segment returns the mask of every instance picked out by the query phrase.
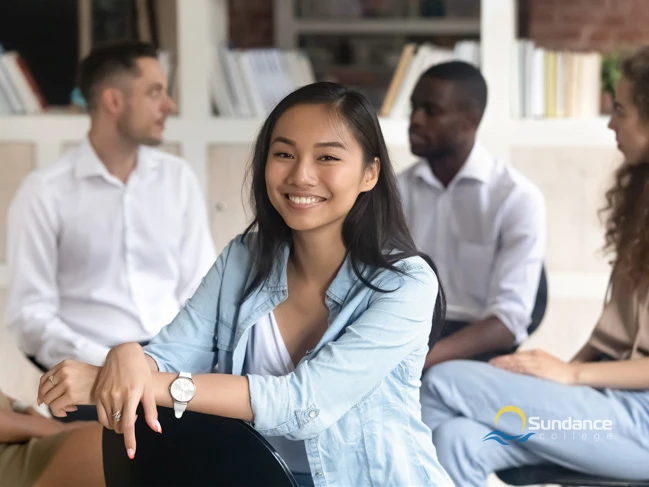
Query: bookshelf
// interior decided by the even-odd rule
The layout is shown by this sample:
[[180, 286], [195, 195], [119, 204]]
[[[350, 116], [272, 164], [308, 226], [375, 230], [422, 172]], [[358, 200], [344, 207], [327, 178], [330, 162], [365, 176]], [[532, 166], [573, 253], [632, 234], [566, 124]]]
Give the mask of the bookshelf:
[[[477, 8], [481, 0], [465, 0], [464, 4], [475, 5], [467, 11], [457, 13], [459, 2], [416, 0], [401, 1], [389, 0], [370, 2], [360, 0], [320, 2], [313, 0], [274, 0], [274, 45], [283, 49], [302, 48], [311, 58], [315, 73], [318, 78], [338, 81], [361, 91], [376, 108], [380, 108], [405, 44], [409, 42], [419, 43], [429, 41], [446, 48], [452, 48], [457, 40], [477, 40], [480, 36], [481, 26]], [[437, 12], [424, 11], [433, 3], [439, 8]]]
[[[217, 246], [221, 246], [244, 226], [245, 216], [239, 207], [241, 200], [241, 174], [251, 149], [251, 144], [262, 123], [261, 119], [226, 118], [212, 115], [209, 81], [210, 69], [219, 45], [228, 40], [227, 0], [167, 0], [175, 3], [177, 36], [177, 77], [180, 112], [168, 120], [166, 132], [167, 141], [180, 147], [181, 154], [191, 165], [198, 175], [205, 193]], [[489, 85], [490, 99], [479, 136], [481, 140], [494, 155], [511, 161], [513, 152], [525, 158], [539, 148], [565, 149], [582, 148], [614, 153], [615, 143], [605, 118], [524, 120], [511, 117], [510, 97], [512, 68], [509, 53], [515, 43], [516, 31], [516, 0], [482, 0], [480, 21], [461, 19], [446, 20], [428, 19], [415, 21], [379, 19], [333, 23], [329, 21], [301, 20], [297, 22], [283, 14], [292, 2], [277, 0], [275, 24], [279, 46], [288, 46], [299, 32], [338, 29], [339, 33], [355, 30], [380, 31], [386, 35], [401, 34], [405, 24], [413, 30], [439, 29], [480, 36], [482, 71]], [[65, 145], [80, 140], [88, 128], [88, 118], [81, 114], [45, 113], [31, 116], [0, 116], [0, 143], [25, 143], [34, 146], [34, 167], [43, 167], [55, 161]], [[550, 256], [550, 283], [560, 278], [559, 289], [566, 293], [578, 288], [589, 296], [599, 298], [602, 276], [606, 268], [595, 260], [574, 272], [562, 264], [554, 267]], [[398, 170], [413, 163], [414, 159], [408, 152], [407, 119], [381, 119], [381, 126]], [[584, 271], [594, 275], [591, 288], [580, 287], [584, 279]], [[6, 269], [0, 261], [0, 290], [6, 281]], [[549, 204], [553, 201], [552, 186], [544, 188]], [[586, 231], [593, 233], [592, 241], [597, 239], [595, 222]], [[560, 218], [561, 208], [549, 212], [551, 218]], [[591, 243], [584, 252], [592, 253], [595, 245]], [[579, 233], [580, 223], [575, 222], [575, 231]], [[293, 25], [284, 30], [287, 22]]]
[[[606, 127], [607, 118], [522, 120], [511, 117], [510, 95], [512, 78], [509, 52], [516, 39], [516, 0], [482, 0], [480, 21], [456, 20], [442, 24], [436, 19], [405, 25], [406, 21], [379, 20], [335, 26], [339, 33], [363, 30], [399, 36], [403, 31], [453, 30], [459, 34], [479, 35], [481, 42], [482, 71], [489, 85], [489, 102], [479, 137], [492, 153], [509, 161], [536, 183], [544, 192], [548, 207], [549, 238], [547, 256], [550, 296], [548, 312], [540, 329], [525, 347], [542, 346], [565, 360], [573, 354], [586, 337], [600, 310], [608, 273], [604, 259], [596, 254], [602, 235], [595, 213], [601, 202], [596, 199], [607, 183], [615, 153], [614, 137]], [[263, 120], [216, 117], [212, 115], [209, 84], [210, 65], [215, 58], [218, 45], [228, 39], [227, 10], [229, 0], [161, 0], [176, 4], [179, 113], [167, 121], [166, 142], [179, 145], [181, 154], [192, 166], [203, 186], [215, 243], [219, 249], [245, 225], [247, 215], [241, 202], [242, 175], [254, 138]], [[21, 167], [45, 167], [57, 159], [65, 146], [78, 141], [84, 136], [89, 124], [85, 114], [45, 113], [37, 115], [0, 116], [0, 183], [11, 180], [6, 174], [8, 153], [34, 154]], [[383, 119], [380, 124], [397, 168], [404, 168], [414, 161], [408, 150], [407, 120]], [[275, 28], [279, 35], [278, 45], [290, 47], [297, 32], [332, 29], [331, 22], [301, 21], [285, 30], [287, 19], [276, 10]], [[5, 239], [3, 216], [12, 195], [0, 184], [0, 239]], [[0, 255], [0, 309], [6, 295], [7, 269]], [[289, 0], [276, 0], [285, 7]]]
[[275, 18], [275, 45], [282, 48], [294, 48], [298, 46], [298, 37], [305, 34], [336, 35], [394, 35], [403, 36], [426, 35], [437, 35], [480, 36], [480, 24], [479, 19], [474, 19], [447, 17], [443, 18], [427, 17], [408, 17], [404, 16], [387, 18], [355, 17], [339, 17], [318, 19], [296, 15], [298, 8], [298, 0], [274, 0]]

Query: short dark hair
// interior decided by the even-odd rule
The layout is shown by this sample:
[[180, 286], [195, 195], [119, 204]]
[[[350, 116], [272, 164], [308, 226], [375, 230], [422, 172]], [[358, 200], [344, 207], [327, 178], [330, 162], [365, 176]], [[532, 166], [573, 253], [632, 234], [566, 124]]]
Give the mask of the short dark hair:
[[458, 96], [458, 102], [462, 104], [464, 109], [474, 110], [481, 118], [484, 113], [487, 102], [487, 85], [485, 80], [479, 69], [469, 63], [462, 61], [450, 61], [442, 63], [433, 66], [423, 73], [422, 77], [429, 77], [451, 82], [460, 92], [460, 96]]
[[[376, 156], [381, 163], [377, 184], [372, 190], [360, 194], [343, 222], [342, 235], [354, 272], [365, 285], [377, 291], [387, 291], [374, 287], [362, 274], [361, 269], [367, 266], [400, 272], [394, 264], [401, 259], [421, 254], [437, 275], [436, 269], [432, 261], [418, 252], [406, 223], [397, 181], [376, 113], [369, 101], [361, 94], [336, 83], [318, 82], [300, 88], [286, 96], [272, 111], [264, 123], [258, 135], [248, 170], [248, 178], [251, 182], [251, 206], [253, 210], [254, 219], [243, 235], [255, 234], [256, 271], [245, 295], [252, 293], [270, 275], [275, 257], [282, 245], [292, 245], [292, 231], [269, 200], [265, 177], [265, 170], [273, 131], [280, 117], [290, 109], [300, 105], [322, 105], [327, 107], [345, 123], [361, 147], [365, 164], [370, 165]], [[445, 300], [441, 283], [435, 305], [433, 325], [434, 339], [441, 331], [445, 310]]]
[[124, 41], [116, 43], [106, 44], [93, 49], [91, 53], [81, 61], [79, 66], [78, 81], [80, 90], [87, 103], [89, 111], [96, 107], [96, 88], [107, 79], [117, 74], [126, 73], [136, 76], [140, 74], [136, 63], [137, 59], [145, 57], [158, 58], [158, 51], [153, 45], [137, 41]]

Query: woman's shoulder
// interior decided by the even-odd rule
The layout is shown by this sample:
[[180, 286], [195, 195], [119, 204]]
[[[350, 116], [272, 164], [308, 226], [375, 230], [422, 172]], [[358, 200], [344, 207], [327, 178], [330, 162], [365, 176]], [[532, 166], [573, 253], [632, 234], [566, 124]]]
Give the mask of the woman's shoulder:
[[434, 288], [436, 294], [439, 284], [436, 274], [423, 257], [416, 255], [407, 257], [401, 258], [392, 263], [394, 269], [376, 269], [372, 274], [371, 283], [382, 289], [383, 285], [398, 284], [400, 286]]
[[221, 273], [236, 271], [241, 271], [242, 274], [248, 274], [254, 265], [254, 240], [256, 234], [250, 233], [238, 235], [231, 240], [220, 253], [217, 259], [216, 267], [220, 269]]

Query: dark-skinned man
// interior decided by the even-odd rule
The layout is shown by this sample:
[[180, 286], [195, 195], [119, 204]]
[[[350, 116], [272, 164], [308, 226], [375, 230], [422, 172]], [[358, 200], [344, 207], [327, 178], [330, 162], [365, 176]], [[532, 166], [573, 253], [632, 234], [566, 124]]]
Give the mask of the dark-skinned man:
[[479, 70], [465, 62], [453, 61], [432, 66], [421, 76], [411, 96], [412, 108], [409, 131], [411, 152], [422, 159], [402, 174], [399, 180], [408, 223], [419, 250], [431, 256], [437, 266], [447, 297], [447, 319], [440, 339], [427, 355], [425, 370], [438, 363], [453, 359], [486, 359], [511, 351], [527, 337], [540, 280], [545, 250], [546, 228], [545, 204], [541, 192], [527, 179], [514, 169], [493, 158], [475, 138], [487, 101], [487, 85]]

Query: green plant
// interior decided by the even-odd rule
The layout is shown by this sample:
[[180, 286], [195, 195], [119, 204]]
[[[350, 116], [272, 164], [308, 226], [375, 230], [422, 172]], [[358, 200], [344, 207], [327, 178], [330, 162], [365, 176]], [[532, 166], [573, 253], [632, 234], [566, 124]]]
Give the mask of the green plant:
[[615, 87], [622, 73], [622, 67], [621, 67], [624, 56], [622, 52], [615, 52], [613, 53], [605, 54], [602, 59], [602, 67], [601, 76], [602, 90], [610, 93], [614, 93]]

